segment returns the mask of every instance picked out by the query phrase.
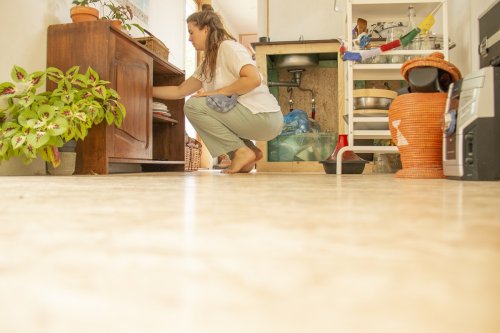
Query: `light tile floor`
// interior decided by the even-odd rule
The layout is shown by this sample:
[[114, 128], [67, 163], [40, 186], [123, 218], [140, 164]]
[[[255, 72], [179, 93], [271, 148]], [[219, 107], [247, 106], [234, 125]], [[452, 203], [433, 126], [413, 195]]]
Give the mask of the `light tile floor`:
[[172, 333], [318, 333], [322, 332], [489, 333], [500, 332], [500, 182], [463, 182], [447, 180], [399, 180], [390, 175], [269, 174], [226, 175], [211, 172], [57, 177], [0, 177], [0, 332], [13, 333], [167, 332]]

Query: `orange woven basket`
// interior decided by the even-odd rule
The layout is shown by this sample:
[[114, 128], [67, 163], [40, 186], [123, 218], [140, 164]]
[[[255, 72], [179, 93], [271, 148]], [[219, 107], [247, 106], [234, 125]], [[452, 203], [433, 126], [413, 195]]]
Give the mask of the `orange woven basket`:
[[443, 134], [441, 126], [442, 117], [445, 110], [447, 93], [411, 93], [397, 96], [391, 104], [389, 110], [389, 124], [392, 140], [398, 147], [400, 154], [403, 168], [395, 174], [397, 178], [444, 178], [442, 162], [442, 141]]
[[421, 67], [433, 67], [441, 69], [449, 73], [452, 78], [453, 83], [461, 78], [461, 74], [459, 69], [451, 63], [445, 60], [444, 59], [444, 54], [440, 52], [435, 52], [426, 57], [417, 57], [409, 60], [404, 63], [401, 68], [401, 73], [405, 80], [408, 81], [408, 77], [411, 69]]

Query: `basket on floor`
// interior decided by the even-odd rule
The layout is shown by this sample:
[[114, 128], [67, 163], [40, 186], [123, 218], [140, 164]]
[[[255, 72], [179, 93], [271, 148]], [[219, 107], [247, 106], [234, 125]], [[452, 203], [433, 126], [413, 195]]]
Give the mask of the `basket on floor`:
[[147, 48], [152, 51], [152, 53], [156, 55], [160, 58], [168, 62], [169, 50], [162, 41], [157, 38], [148, 31], [146, 29], [145, 32], [150, 36], [138, 38], [135, 38], [135, 40], [142, 44]]
[[198, 141], [192, 138], [188, 138], [186, 143], [185, 150], [185, 171], [196, 171], [199, 169], [201, 162], [201, 152], [202, 144]]
[[447, 93], [411, 93], [398, 96], [391, 104], [388, 112], [389, 118], [389, 125], [392, 139], [399, 149], [403, 169], [396, 173], [396, 177], [401, 178], [444, 178], [442, 160], [442, 142], [443, 134], [441, 126], [442, 119], [445, 109]]

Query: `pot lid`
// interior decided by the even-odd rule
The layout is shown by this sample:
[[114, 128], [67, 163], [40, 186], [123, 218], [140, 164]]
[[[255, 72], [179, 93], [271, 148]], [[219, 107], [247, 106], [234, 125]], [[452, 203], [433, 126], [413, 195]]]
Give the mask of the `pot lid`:
[[449, 62], [444, 59], [444, 54], [440, 52], [435, 52], [426, 57], [418, 57], [407, 61], [402, 65], [401, 70], [401, 74], [407, 82], [408, 80], [409, 71], [414, 68], [421, 67], [435, 67], [443, 70], [447, 72], [451, 75], [453, 83], [461, 78], [461, 74], [459, 70], [456, 66]]

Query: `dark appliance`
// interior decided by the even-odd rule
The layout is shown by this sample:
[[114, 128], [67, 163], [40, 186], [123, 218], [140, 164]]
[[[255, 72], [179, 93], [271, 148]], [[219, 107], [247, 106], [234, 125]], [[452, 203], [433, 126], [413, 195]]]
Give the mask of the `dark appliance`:
[[500, 83], [500, 68], [490, 66], [481, 69], [473, 74], [468, 75], [452, 84], [449, 91], [443, 125], [444, 134], [443, 139], [443, 168], [445, 176], [451, 179], [474, 180], [491, 180], [500, 179], [500, 122], [499, 105], [500, 95], [499, 91]]
[[488, 8], [484, 13], [479, 16], [479, 39], [480, 43], [479, 47], [480, 61], [480, 67], [492, 66], [496, 66], [500, 65], [500, 24], [499, 20], [500, 14], [500, 1], [496, 1], [493, 5]]

